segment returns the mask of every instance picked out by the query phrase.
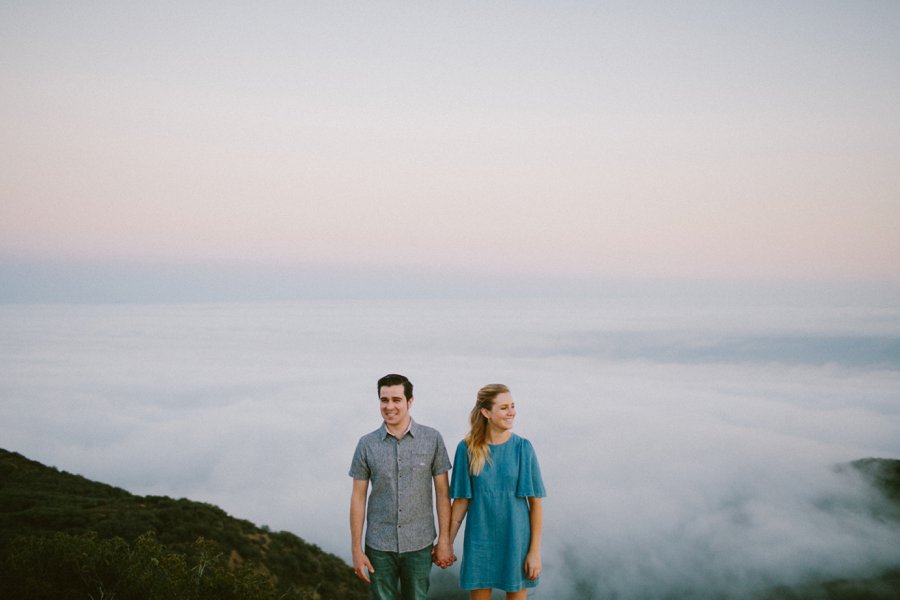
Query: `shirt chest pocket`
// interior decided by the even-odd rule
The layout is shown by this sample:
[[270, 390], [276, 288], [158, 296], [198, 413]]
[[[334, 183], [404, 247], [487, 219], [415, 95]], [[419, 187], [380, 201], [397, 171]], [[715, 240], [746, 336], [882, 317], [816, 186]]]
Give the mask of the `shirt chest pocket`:
[[431, 472], [432, 455], [429, 453], [414, 453], [412, 456], [412, 467], [415, 472]]

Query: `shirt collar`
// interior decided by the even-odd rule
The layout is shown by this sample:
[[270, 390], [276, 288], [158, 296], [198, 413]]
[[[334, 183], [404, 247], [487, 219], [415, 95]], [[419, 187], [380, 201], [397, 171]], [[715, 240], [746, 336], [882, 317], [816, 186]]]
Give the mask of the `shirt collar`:
[[[409, 425], [406, 431], [396, 439], [401, 439], [409, 434], [415, 438], [418, 428], [417, 423], [410, 417]], [[383, 435], [383, 439], [387, 439], [389, 437], [395, 437], [389, 431], [385, 423], [382, 424]]]

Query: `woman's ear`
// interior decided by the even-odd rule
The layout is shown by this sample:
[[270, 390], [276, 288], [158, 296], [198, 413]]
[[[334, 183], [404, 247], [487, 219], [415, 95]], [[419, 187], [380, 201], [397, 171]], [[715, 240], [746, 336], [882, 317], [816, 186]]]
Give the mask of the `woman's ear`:
[[490, 417], [490, 411], [484, 408], [481, 408], [480, 411], [482, 415], [485, 419], [489, 419]]

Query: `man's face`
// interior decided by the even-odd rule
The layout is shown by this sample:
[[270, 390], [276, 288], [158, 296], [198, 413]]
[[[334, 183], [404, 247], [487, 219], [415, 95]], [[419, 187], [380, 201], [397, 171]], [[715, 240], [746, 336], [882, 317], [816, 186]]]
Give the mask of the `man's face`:
[[414, 399], [406, 399], [403, 384], [390, 386], [383, 386], [380, 390], [380, 401], [381, 413], [385, 422], [390, 426], [395, 426], [404, 423], [409, 414], [409, 409]]

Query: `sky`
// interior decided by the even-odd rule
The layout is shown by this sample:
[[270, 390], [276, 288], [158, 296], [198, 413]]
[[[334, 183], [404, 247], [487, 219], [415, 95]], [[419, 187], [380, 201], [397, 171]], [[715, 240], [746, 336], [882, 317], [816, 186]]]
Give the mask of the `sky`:
[[[519, 409], [517, 431], [535, 441], [548, 481], [545, 594], [565, 599], [573, 581], [606, 595], [649, 599], [671, 590], [748, 589], [830, 575], [864, 576], [898, 561], [897, 530], [862, 516], [874, 500], [832, 467], [867, 455], [897, 458], [900, 249], [900, 6], [894, 0], [758, 2], [265, 2], [59, 2], [6, 0], [0, 10], [0, 441], [11, 451], [142, 494], [161, 494], [215, 503], [236, 516], [291, 531], [346, 558], [347, 465], [356, 439], [379, 424], [371, 386], [384, 372], [407, 372], [420, 388], [413, 415], [440, 428], [451, 445], [462, 436], [474, 389], [491, 380], [511, 384]], [[567, 302], [518, 304], [519, 296], [553, 288], [572, 292]], [[213, 303], [293, 298], [309, 300], [296, 304]], [[498, 296], [497, 304], [469, 302], [473, 290]], [[352, 299], [318, 303], [315, 295]]]
[[[870, 281], [900, 281], [900, 4], [874, 0], [859, 2], [299, 2], [4, 2], [0, 7], [0, 162], [0, 270], [7, 300], [77, 297], [77, 285], [131, 274], [134, 288], [156, 287], [155, 273], [170, 273], [181, 287], [208, 273], [263, 271], [366, 273], [371, 271], [514, 277], [592, 279], [605, 277]], [[34, 280], [64, 281], [49, 291]]]

